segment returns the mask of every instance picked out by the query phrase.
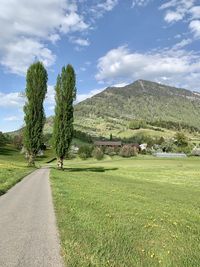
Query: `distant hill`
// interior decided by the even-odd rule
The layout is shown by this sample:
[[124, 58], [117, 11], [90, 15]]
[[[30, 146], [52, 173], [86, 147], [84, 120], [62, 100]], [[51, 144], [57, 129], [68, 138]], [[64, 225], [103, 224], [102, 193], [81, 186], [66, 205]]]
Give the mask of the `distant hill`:
[[[188, 90], [176, 88], [153, 82], [142, 80], [137, 81], [124, 87], [109, 87], [102, 92], [80, 103], [75, 106], [75, 128], [84, 132], [86, 132], [94, 136], [109, 136], [110, 132], [117, 136], [124, 135], [124, 133], [128, 131], [128, 125], [131, 120], [142, 120], [153, 123], [160, 120], [166, 122], [182, 123], [191, 126], [195, 127], [200, 129], [200, 93], [194, 92]], [[52, 116], [47, 120], [46, 129], [47, 132], [51, 131], [53, 120]]]
[[[154, 126], [157, 121], [179, 123], [200, 129], [200, 93], [194, 92], [188, 90], [176, 88], [153, 82], [143, 80], [139, 80], [124, 87], [109, 87], [102, 92], [80, 103], [75, 106], [75, 129], [89, 134], [93, 136], [109, 136], [111, 132], [115, 136], [124, 137], [129, 136], [133, 133], [129, 128], [129, 123], [134, 120], [143, 120]], [[45, 132], [52, 132], [53, 116], [47, 119], [45, 127]]]

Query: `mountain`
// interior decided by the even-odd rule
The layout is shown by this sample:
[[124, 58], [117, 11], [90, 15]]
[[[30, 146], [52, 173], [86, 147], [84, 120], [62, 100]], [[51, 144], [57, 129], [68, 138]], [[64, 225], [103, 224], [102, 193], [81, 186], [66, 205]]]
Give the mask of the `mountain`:
[[[153, 125], [155, 122], [160, 120], [166, 122], [182, 123], [186, 125], [195, 127], [200, 129], [200, 93], [178, 88], [143, 80], [139, 80], [124, 87], [109, 87], [102, 92], [80, 103], [75, 106], [75, 129], [88, 133], [94, 136], [107, 136], [111, 133], [117, 136], [124, 135], [128, 130], [130, 121], [137, 120], [144, 120]], [[47, 120], [46, 131], [51, 131], [53, 121], [52, 117]]]

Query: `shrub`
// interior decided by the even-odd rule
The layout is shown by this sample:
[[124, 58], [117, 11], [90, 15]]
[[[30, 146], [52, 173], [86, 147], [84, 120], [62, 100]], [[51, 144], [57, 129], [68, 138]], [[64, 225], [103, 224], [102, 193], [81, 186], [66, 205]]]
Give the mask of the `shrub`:
[[105, 154], [109, 155], [110, 156], [118, 155], [116, 154], [120, 151], [117, 151], [117, 149], [113, 147], [107, 147], [105, 150]]
[[146, 122], [142, 120], [132, 120], [129, 124], [129, 129], [133, 129], [134, 130], [135, 129], [146, 128], [147, 126]]
[[121, 149], [119, 153], [120, 156], [124, 157], [128, 157], [137, 156], [137, 149], [135, 147], [128, 145], [124, 145]]
[[92, 153], [92, 155], [95, 159], [99, 160], [103, 159], [104, 155], [104, 154], [101, 148], [97, 147], [95, 147]]
[[183, 147], [179, 146], [177, 147], [175, 152], [180, 153], [190, 154], [192, 149], [193, 148], [189, 145], [187, 146], [181, 146]]
[[89, 145], [84, 145], [80, 146], [80, 147], [78, 151], [78, 154], [80, 158], [85, 159], [89, 158], [93, 155], [92, 154], [93, 147]]
[[193, 149], [191, 154], [194, 156], [200, 156], [200, 148], [195, 148]]
[[183, 132], [177, 132], [175, 136], [176, 141], [176, 145], [180, 147], [184, 147], [188, 146], [188, 139]]
[[5, 136], [1, 131], [0, 133], [0, 146], [2, 146], [6, 145], [7, 141], [6, 137]]
[[22, 134], [17, 134], [19, 135], [15, 135], [13, 138], [12, 142], [15, 148], [19, 150], [21, 150], [23, 146], [23, 138]]
[[161, 144], [161, 148], [163, 152], [176, 152], [177, 147], [174, 143], [174, 140], [172, 139], [167, 139], [169, 140], [164, 140], [166, 141]]

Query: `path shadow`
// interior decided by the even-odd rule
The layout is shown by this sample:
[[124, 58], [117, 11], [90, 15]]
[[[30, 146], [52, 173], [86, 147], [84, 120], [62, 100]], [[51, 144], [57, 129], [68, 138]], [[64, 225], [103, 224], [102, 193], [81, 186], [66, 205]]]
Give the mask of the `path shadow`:
[[67, 172], [99, 172], [114, 171], [119, 169], [117, 168], [112, 168], [96, 167], [83, 168], [85, 167], [81, 168], [65, 168], [64, 171]]

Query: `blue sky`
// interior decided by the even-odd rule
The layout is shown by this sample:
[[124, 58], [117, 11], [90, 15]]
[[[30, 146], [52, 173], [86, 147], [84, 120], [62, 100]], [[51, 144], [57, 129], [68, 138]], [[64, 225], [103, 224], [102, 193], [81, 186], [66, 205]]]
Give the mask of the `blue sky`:
[[28, 2], [24, 0], [2, 0], [0, 11], [0, 113], [0, 131], [9, 131], [17, 129], [23, 125], [23, 107], [25, 100], [23, 96], [26, 72], [29, 65], [37, 59], [43, 62], [48, 71], [48, 93], [45, 102], [46, 116], [52, 115], [54, 111], [54, 87], [57, 76], [63, 65], [70, 63], [74, 66], [77, 76], [77, 88], [78, 92], [77, 101], [81, 101], [101, 91], [110, 85], [121, 86], [139, 79], [146, 79], [192, 90], [200, 91], [200, 50], [200, 0], [194, 0], [78, 0], [36, 0]]

